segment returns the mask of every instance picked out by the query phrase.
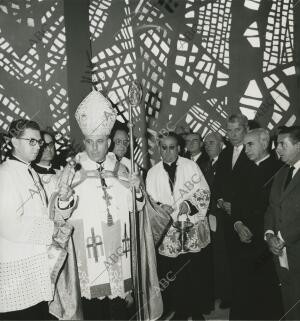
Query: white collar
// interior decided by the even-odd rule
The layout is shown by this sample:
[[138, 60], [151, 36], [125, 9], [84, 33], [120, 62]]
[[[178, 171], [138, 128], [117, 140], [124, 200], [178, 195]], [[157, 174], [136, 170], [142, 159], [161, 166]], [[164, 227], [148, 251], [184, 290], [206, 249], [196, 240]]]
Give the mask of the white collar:
[[265, 160], [270, 157], [270, 154], [268, 154], [260, 160], [255, 162], [256, 164], [257, 165], [258, 165]]
[[25, 161], [13, 154], [12, 156], [25, 165], [30, 166], [30, 163], [29, 163]]
[[202, 152], [199, 152], [199, 153], [193, 156], [191, 154], [191, 158], [193, 161], [197, 161], [200, 156], [201, 156]]
[[235, 146], [233, 146], [234, 150], [239, 151], [237, 152], [241, 152], [244, 146], [242, 143], [241, 145]]
[[47, 165], [43, 165], [39, 163], [37, 165], [40, 167], [44, 168], [48, 170], [52, 167], [52, 165], [48, 165], [47, 167]]
[[296, 169], [294, 170], [298, 171], [300, 167], [300, 160], [299, 160], [293, 165], [292, 166]]
[[215, 157], [211, 160], [213, 165], [218, 159], [218, 156]]

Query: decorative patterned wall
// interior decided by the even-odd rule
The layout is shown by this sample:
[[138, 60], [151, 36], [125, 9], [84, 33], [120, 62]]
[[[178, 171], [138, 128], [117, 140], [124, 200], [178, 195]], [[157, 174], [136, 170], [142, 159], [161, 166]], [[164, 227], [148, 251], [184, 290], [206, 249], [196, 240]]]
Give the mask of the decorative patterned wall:
[[[7, 131], [12, 120], [24, 117], [35, 120], [43, 127], [49, 126], [64, 135], [70, 132], [68, 121], [69, 117], [68, 110], [67, 78], [66, 76], [65, 33], [63, 9], [63, 2], [59, 0], [21, 0], [0, 0], [0, 66], [1, 70], [0, 85], [0, 129]], [[1, 147], [5, 150], [6, 146]]]
[[[180, 127], [189, 128], [204, 135], [211, 131], [218, 131], [224, 134], [224, 124], [228, 114], [240, 110], [251, 119], [255, 119], [271, 130], [278, 124], [293, 125], [299, 118], [299, 93], [294, 56], [294, 11], [298, 3], [293, 0], [113, 0], [90, 0], [89, 15], [91, 39], [91, 54], [92, 84], [111, 98], [119, 112], [119, 120], [123, 122], [128, 118], [128, 105], [126, 99], [129, 83], [137, 78], [143, 86], [144, 98], [140, 107], [134, 110], [135, 134], [137, 138], [136, 159], [140, 164], [148, 157], [155, 158], [155, 137], [157, 133]], [[68, 96], [67, 92], [64, 20], [62, 1], [46, 0], [0, 0], [0, 65], [1, 69], [0, 88], [0, 127], [5, 130], [12, 119], [18, 117], [36, 118], [44, 126], [49, 125], [65, 134], [69, 134], [68, 119]], [[82, 74], [82, 82], [90, 80]], [[148, 139], [143, 139], [146, 130]]]
[[[144, 87], [144, 101], [140, 109], [135, 111], [136, 119], [136, 136], [142, 135], [145, 115], [148, 133], [149, 154], [154, 158], [155, 140], [151, 136], [181, 126], [200, 132], [204, 135], [211, 131], [218, 131], [224, 134], [225, 118], [231, 113], [240, 110], [251, 119], [255, 118], [264, 126], [272, 130], [276, 124], [294, 124], [298, 115], [299, 97], [297, 90], [296, 71], [293, 57], [294, 51], [294, 0], [202, 0], [198, 0], [110, 1], [102, 1], [92, 0], [90, 8], [90, 26], [94, 67], [93, 72], [93, 80], [98, 89], [105, 91], [121, 111], [120, 119], [128, 117], [126, 97], [129, 81], [138, 78]], [[139, 140], [140, 151], [145, 140]], [[146, 155], [136, 153], [139, 160]]]

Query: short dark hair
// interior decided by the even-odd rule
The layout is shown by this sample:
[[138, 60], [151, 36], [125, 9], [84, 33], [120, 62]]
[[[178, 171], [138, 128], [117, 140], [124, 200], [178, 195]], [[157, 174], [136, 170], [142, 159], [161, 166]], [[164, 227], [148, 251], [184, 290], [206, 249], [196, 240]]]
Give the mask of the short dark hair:
[[17, 120], [13, 120], [11, 124], [8, 132], [8, 136], [9, 138], [13, 138], [13, 137], [17, 138], [21, 137], [24, 133], [25, 129], [30, 128], [28, 129], [32, 129], [40, 131], [40, 127], [37, 122], [30, 120], [23, 119], [19, 119]]
[[232, 123], [237, 122], [242, 126], [246, 128], [247, 128], [248, 124], [248, 118], [244, 115], [241, 113], [236, 113], [238, 114], [233, 114], [228, 117], [227, 122], [228, 123]]
[[[115, 144], [113, 140], [115, 135], [118, 130], [121, 131], [125, 132], [128, 136], [129, 134], [129, 129], [127, 123], [122, 123], [118, 121], [116, 121], [111, 132], [109, 136], [111, 140], [111, 143], [109, 147], [108, 151], [111, 152], [114, 150]], [[125, 155], [125, 157], [130, 157], [129, 154], [129, 149], [127, 149], [127, 151]]]
[[122, 123], [118, 121], [116, 121], [116, 122], [112, 129], [110, 136], [111, 140], [112, 138], [112, 141], [115, 135], [118, 130], [121, 131], [123, 131], [127, 133], [128, 135], [129, 133], [129, 129], [127, 123]]
[[285, 127], [280, 130], [279, 135], [287, 134], [291, 139], [294, 143], [296, 143], [300, 142], [300, 126], [293, 126], [289, 127]]
[[40, 133], [43, 140], [44, 138], [45, 137], [43, 136], [48, 135], [52, 138], [53, 142], [56, 142], [55, 135], [55, 133], [49, 130], [41, 130]]
[[196, 132], [190, 132], [186, 134], [185, 137], [187, 137], [189, 135], [197, 135], [202, 143], [203, 141], [203, 139], [200, 133]]

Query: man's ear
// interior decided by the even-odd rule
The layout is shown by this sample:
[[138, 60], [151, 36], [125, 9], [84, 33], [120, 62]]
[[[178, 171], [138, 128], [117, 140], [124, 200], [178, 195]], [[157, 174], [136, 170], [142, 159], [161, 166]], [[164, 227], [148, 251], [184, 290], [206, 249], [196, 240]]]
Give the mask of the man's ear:
[[181, 149], [179, 144], [177, 147], [178, 154], [179, 154]]
[[11, 139], [11, 143], [14, 149], [18, 146], [18, 139], [16, 137], [12, 137]]
[[111, 138], [108, 138], [108, 149], [110, 147], [111, 143]]

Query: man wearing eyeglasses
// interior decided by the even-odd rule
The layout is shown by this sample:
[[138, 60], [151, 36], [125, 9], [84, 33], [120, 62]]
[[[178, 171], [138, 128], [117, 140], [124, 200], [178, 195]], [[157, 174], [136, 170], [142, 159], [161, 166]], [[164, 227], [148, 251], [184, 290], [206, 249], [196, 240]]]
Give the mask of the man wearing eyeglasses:
[[120, 124], [117, 121], [116, 124], [113, 129], [111, 135], [111, 145], [109, 149], [111, 151], [115, 154], [118, 160], [127, 167], [130, 172], [130, 160], [127, 156], [128, 156], [128, 148], [130, 143], [129, 138], [128, 132], [128, 128], [126, 128], [126, 125]]
[[[53, 286], [51, 282], [50, 273], [51, 260], [48, 251], [61, 228], [66, 228], [65, 233], [72, 231], [65, 223], [60, 209], [56, 206], [54, 221], [49, 218], [46, 193], [41, 184], [38, 175], [31, 166], [31, 162], [35, 160], [43, 143], [41, 138], [39, 125], [33, 121], [20, 119], [12, 122], [9, 132], [11, 138], [12, 150], [10, 158], [0, 165], [0, 319], [48, 319], [48, 301], [53, 300]], [[64, 201], [72, 194], [67, 187], [59, 192], [59, 198]]]
[[212, 286], [212, 257], [210, 241], [210, 233], [208, 221], [206, 216], [210, 199], [210, 192], [209, 187], [200, 169], [194, 161], [179, 156], [178, 136], [173, 132], [167, 136], [163, 136], [159, 142], [159, 149], [162, 160], [148, 171], [146, 183], [147, 191], [153, 200], [158, 204], [172, 217], [174, 222], [179, 221], [189, 221], [194, 224], [187, 233], [187, 239], [181, 244], [178, 232], [172, 224], [163, 239], [158, 251], [158, 272], [161, 280], [165, 280], [167, 275], [168, 286], [163, 289], [163, 295], [165, 314], [173, 310], [177, 311], [173, 319], [180, 320], [186, 320], [191, 315], [194, 321], [203, 319], [203, 314], [211, 311], [213, 302]]

